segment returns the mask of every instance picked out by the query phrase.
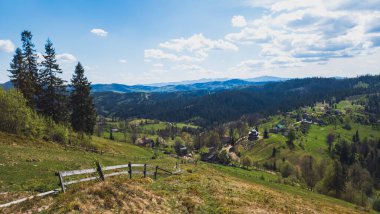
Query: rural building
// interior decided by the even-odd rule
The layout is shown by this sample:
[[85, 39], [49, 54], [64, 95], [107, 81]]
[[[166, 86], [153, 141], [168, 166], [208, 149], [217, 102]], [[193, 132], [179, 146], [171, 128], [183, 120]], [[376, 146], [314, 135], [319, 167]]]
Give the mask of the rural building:
[[252, 129], [249, 133], [248, 136], [248, 140], [257, 140], [259, 137], [259, 133], [256, 129]]

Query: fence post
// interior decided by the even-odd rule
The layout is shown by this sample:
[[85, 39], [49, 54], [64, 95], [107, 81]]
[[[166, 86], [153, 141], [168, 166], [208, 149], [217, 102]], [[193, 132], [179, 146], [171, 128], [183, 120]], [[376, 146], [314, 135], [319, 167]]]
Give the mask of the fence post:
[[157, 165], [154, 173], [154, 179], [157, 179], [157, 172], [159, 167]]
[[146, 172], [147, 164], [144, 164], [144, 168], [143, 175], [144, 173], [144, 178], [146, 178]]
[[97, 170], [99, 174], [100, 179], [103, 181], [105, 180], [104, 174], [101, 167], [100, 163], [98, 161], [96, 162]]
[[60, 185], [63, 193], [65, 193], [65, 188], [62, 175], [61, 172], [57, 172], [56, 174], [59, 178]]
[[130, 161], [128, 164], [129, 169], [128, 173], [129, 171], [130, 180], [132, 177], [132, 165]]

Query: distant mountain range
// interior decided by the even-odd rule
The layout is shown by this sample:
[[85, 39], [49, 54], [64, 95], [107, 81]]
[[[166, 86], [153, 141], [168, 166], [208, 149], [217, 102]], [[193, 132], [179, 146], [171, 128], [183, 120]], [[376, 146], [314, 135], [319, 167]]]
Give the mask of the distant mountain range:
[[13, 87], [12, 83], [9, 81], [8, 82], [1, 84], [0, 83], [0, 88], [2, 88], [6, 90], [7, 90]]
[[[282, 78], [270, 76], [263, 76], [259, 77], [242, 80], [243, 79], [230, 79], [226, 78], [212, 79], [203, 79], [187, 81], [177, 82], [161, 83], [142, 85], [127, 85], [114, 83], [110, 84], [92, 84], [92, 92], [116, 92], [120, 93], [137, 92], [179, 92], [203, 90], [206, 91], [217, 91], [226, 90], [234, 88], [242, 88], [254, 85], [264, 84], [268, 82], [278, 82], [288, 80], [287, 78]], [[11, 82], [7, 82], [0, 85], [1, 88], [8, 89], [12, 87]]]
[[241, 88], [254, 85], [263, 84], [269, 82], [276, 82], [288, 80], [287, 78], [283, 78], [268, 76], [260, 77], [242, 80], [243, 79], [229, 79], [225, 78], [219, 79], [204, 79], [188, 81], [177, 82], [163, 83], [150, 84], [146, 85], [135, 85], [131, 86], [120, 84], [92, 84], [92, 92], [103, 92], [110, 91], [122, 93], [131, 92], [168, 92], [191, 91], [201, 90], [212, 91], [216, 91], [225, 90], [233, 88]]

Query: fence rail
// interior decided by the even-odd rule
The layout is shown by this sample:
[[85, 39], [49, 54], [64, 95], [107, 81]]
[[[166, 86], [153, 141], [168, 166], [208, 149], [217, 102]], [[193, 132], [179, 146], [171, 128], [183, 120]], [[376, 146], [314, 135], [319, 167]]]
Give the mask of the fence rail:
[[[56, 173], [59, 179], [59, 183], [61, 187], [62, 192], [65, 192], [67, 184], [68, 185], [87, 181], [96, 180], [100, 180], [104, 181], [105, 178], [118, 175], [128, 174], [131, 179], [133, 174], [138, 174], [143, 175], [144, 179], [148, 175], [153, 175], [156, 180], [158, 173], [158, 169], [168, 174], [178, 174], [178, 172], [173, 173], [168, 170], [155, 166], [144, 164], [132, 164], [130, 161], [128, 164], [109, 166], [102, 167], [100, 163], [96, 161], [96, 168], [86, 169], [80, 170], [64, 171], [60, 171]], [[94, 174], [92, 173], [97, 173], [97, 175], [76, 180], [65, 181], [65, 178], [70, 176], [81, 175]], [[155, 170], [152, 172], [148, 172], [147, 168]], [[113, 170], [122, 170], [120, 171], [105, 173]], [[135, 170], [136, 168], [141, 170]]]

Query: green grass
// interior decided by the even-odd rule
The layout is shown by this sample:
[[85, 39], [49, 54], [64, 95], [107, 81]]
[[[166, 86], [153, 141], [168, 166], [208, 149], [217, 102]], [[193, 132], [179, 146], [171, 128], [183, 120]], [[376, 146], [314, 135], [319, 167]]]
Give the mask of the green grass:
[[58, 187], [58, 180], [54, 173], [58, 171], [67, 170], [72, 170], [90, 168], [94, 168], [96, 160], [106, 166], [112, 165], [123, 164], [130, 162], [157, 164], [170, 164], [174, 166], [175, 160], [162, 155], [158, 160], [150, 160], [153, 155], [153, 150], [142, 148], [126, 143], [120, 143], [100, 138], [93, 137], [92, 144], [97, 148], [106, 152], [120, 154], [115, 156], [108, 154], [103, 155], [96, 153], [70, 149], [66, 150], [63, 146], [50, 143], [37, 141], [29, 143], [19, 139], [15, 136], [11, 136], [0, 132], [1, 138], [0, 143], [0, 166], [0, 191], [44, 191], [53, 189]]
[[309, 191], [305, 189], [300, 187], [287, 185], [275, 182], [277, 180], [277, 176], [265, 172], [257, 171], [248, 171], [243, 169], [237, 168], [228, 167], [220, 165], [209, 165], [217, 170], [227, 174], [234, 177], [242, 179], [246, 181], [263, 185], [279, 191], [283, 191], [295, 195], [300, 196], [303, 198], [309, 198], [309, 199], [325, 201], [330, 203], [352, 208], [354, 209], [356, 207], [355, 205], [345, 201], [324, 195]]

